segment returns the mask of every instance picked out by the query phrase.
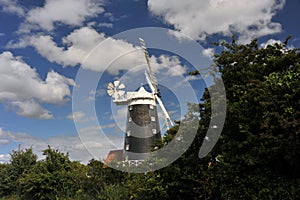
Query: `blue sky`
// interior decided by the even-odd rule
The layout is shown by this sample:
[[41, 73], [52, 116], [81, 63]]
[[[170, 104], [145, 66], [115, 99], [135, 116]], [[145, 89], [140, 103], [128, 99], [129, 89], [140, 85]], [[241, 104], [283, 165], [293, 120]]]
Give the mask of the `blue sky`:
[[[0, 163], [9, 160], [9, 153], [20, 144], [22, 148], [32, 147], [39, 157], [48, 144], [65, 152], [69, 152], [71, 158], [85, 163], [92, 158], [104, 158], [110, 149], [122, 148], [125, 125], [126, 107], [116, 107], [106, 93], [106, 83], [119, 79], [126, 84], [126, 90], [131, 91], [146, 83], [144, 78], [145, 60], [138, 42], [138, 35], [143, 36], [149, 46], [150, 60], [162, 90], [163, 100], [172, 118], [177, 121], [186, 113], [186, 102], [197, 102], [206, 84], [203, 79], [187, 77], [188, 71], [209, 67], [213, 53], [221, 51], [211, 46], [209, 41], [229, 40], [232, 34], [238, 35], [238, 42], [245, 43], [258, 36], [261, 46], [283, 39], [292, 34], [290, 46], [300, 46], [300, 28], [298, 24], [300, 0], [254, 0], [250, 1], [232, 0], [190, 0], [186, 1], [170, 0], [49, 0], [42, 1], [30, 0], [0, 0]], [[195, 52], [187, 47], [186, 51], [199, 56], [199, 62], [195, 65], [175, 49], [181, 45], [194, 44], [194, 42], [202, 46]], [[145, 27], [167, 28], [163, 32], [155, 29], [145, 29]], [[100, 124], [105, 137], [98, 132]], [[165, 48], [157, 48], [165, 45], [170, 45]]]

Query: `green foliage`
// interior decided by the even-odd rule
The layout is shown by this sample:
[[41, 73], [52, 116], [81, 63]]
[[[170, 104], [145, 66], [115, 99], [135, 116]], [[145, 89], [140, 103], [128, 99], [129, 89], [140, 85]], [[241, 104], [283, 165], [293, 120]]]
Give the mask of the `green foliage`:
[[37, 158], [37, 156], [33, 153], [31, 148], [23, 150], [19, 148], [17, 151], [13, 151], [10, 155], [10, 164], [2, 164], [0, 168], [0, 177], [4, 177], [0, 179], [0, 196], [5, 196], [11, 194], [17, 194], [20, 192], [19, 189], [17, 182], [20, 177], [25, 173], [26, 173], [31, 170], [32, 166], [34, 166], [36, 162]]
[[19, 183], [22, 195], [20, 196], [24, 199], [54, 199], [58, 197], [62, 198], [66, 198], [73, 197], [76, 192], [80, 190], [82, 186], [82, 181], [79, 179], [83, 177], [80, 175], [81, 171], [78, 172], [78, 169], [84, 170], [78, 162], [71, 162], [67, 154], [62, 153], [57, 150], [51, 149], [49, 145], [48, 149], [44, 150], [43, 153], [46, 157], [45, 160], [39, 161], [29, 173], [25, 174], [19, 179]]
[[100, 161], [92, 159], [89, 162], [86, 167], [87, 171], [86, 171], [84, 184], [83, 191], [84, 193], [89, 195], [89, 198], [96, 199], [128, 199], [128, 193], [126, 188], [123, 183], [124, 183], [124, 178], [125, 174], [123, 172], [110, 168], [103, 168], [104, 164]]
[[295, 199], [299, 196], [300, 190], [294, 186], [299, 182], [300, 159], [299, 116], [299, 106], [300, 81], [299, 77], [300, 56], [297, 49], [287, 49], [285, 44], [278, 44], [270, 45], [265, 48], [258, 48], [257, 40], [253, 40], [249, 45], [242, 45], [222, 43], [228, 49], [216, 56], [215, 62], [221, 71], [226, 89], [227, 103], [227, 114], [226, 123], [219, 144], [221, 148], [217, 151], [223, 158], [223, 162], [215, 163], [213, 168], [219, 188], [220, 198], [229, 199]]
[[103, 200], [121, 200], [128, 199], [128, 191], [126, 187], [120, 184], [116, 183], [117, 184], [108, 185], [101, 193], [98, 197], [98, 199]]

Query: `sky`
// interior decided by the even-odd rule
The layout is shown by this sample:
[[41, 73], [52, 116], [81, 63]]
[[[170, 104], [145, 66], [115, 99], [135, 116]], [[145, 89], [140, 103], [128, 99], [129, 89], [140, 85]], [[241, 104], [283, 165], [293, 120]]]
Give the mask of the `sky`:
[[[212, 55], [221, 51], [210, 43], [222, 40], [230, 41], [231, 35], [236, 35], [238, 42], [244, 44], [258, 37], [261, 47], [284, 39], [291, 35], [290, 47], [300, 47], [300, 28], [298, 24], [300, 4], [300, 0], [184, 0], [72, 0], [0, 0], [0, 159], [1, 163], [9, 161], [9, 153], [19, 148], [31, 148], [42, 159], [42, 150], [50, 146], [69, 153], [71, 159], [87, 163], [91, 158], [100, 159], [105, 158], [109, 150], [122, 148], [125, 128], [126, 106], [116, 106], [106, 92], [107, 84], [117, 79], [126, 85], [125, 91], [133, 91], [146, 83], [144, 73], [146, 63], [138, 38], [143, 37], [147, 43], [151, 63], [161, 91], [164, 104], [173, 120], [180, 120], [187, 111], [187, 102], [198, 102], [205, 87], [212, 84], [212, 79], [204, 73], [212, 63]], [[202, 77], [189, 77], [188, 72], [196, 69], [203, 70]], [[161, 112], [160, 114], [162, 134], [165, 130]]]

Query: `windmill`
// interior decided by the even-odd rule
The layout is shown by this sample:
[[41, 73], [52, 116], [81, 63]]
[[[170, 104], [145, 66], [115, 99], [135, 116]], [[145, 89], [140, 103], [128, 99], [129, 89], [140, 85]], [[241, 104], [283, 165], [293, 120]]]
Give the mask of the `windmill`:
[[125, 99], [124, 94], [125, 96], [125, 91], [122, 89], [125, 89], [125, 85], [124, 84], [120, 84], [120, 82], [118, 81], [114, 81], [112, 84], [111, 81], [108, 85], [107, 90], [108, 95], [113, 97], [115, 99], [121, 99], [123, 96]]
[[124, 161], [140, 161], [144, 160], [149, 156], [155, 142], [161, 139], [160, 127], [157, 109], [157, 104], [161, 109], [167, 130], [174, 125], [160, 97], [157, 86], [158, 85], [150, 64], [149, 55], [144, 40], [139, 38], [145, 57], [148, 66], [144, 73], [146, 81], [150, 88], [151, 92], [146, 91], [142, 85], [137, 91], [129, 92], [124, 92], [125, 85], [117, 81], [108, 84], [107, 91], [108, 95], [112, 96], [113, 102], [117, 105], [127, 105], [128, 109], [127, 114], [126, 133], [124, 143], [123, 157]]

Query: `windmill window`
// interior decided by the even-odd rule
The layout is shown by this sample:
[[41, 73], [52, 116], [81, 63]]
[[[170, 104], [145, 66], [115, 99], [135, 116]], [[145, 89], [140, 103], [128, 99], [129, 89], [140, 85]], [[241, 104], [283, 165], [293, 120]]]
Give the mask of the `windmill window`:
[[131, 135], [131, 131], [129, 129], [127, 132], [127, 136], [130, 136]]
[[156, 121], [154, 116], [152, 116], [151, 119], [151, 121], [154, 121], [152, 122]]
[[124, 149], [129, 150], [129, 144], [126, 144], [126, 148]]
[[155, 134], [157, 133], [156, 129], [152, 129], [152, 133]]
[[154, 106], [152, 105], [150, 105], [150, 109], [154, 109]]
[[129, 110], [133, 110], [133, 107], [131, 106], [129, 106]]
[[130, 118], [129, 116], [128, 122], [131, 122], [132, 120], [131, 116]]

